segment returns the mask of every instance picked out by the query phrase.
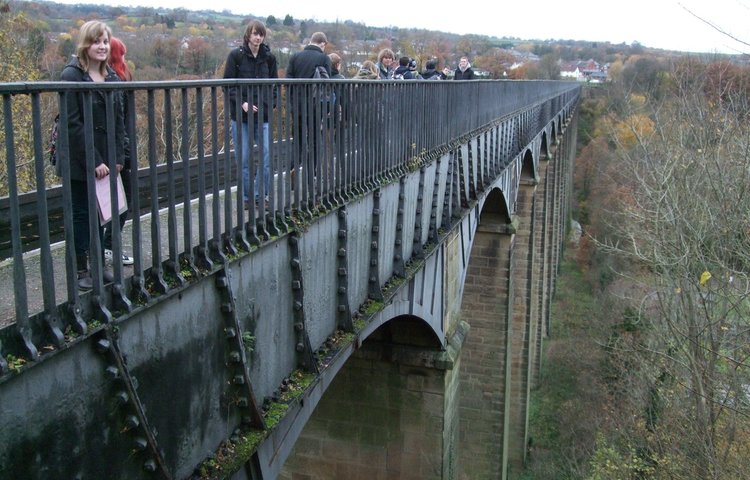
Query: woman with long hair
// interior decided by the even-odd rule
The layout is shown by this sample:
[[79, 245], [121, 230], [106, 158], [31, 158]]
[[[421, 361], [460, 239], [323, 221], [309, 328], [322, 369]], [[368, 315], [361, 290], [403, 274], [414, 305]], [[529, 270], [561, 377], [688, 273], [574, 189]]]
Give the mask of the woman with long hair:
[[110, 58], [109, 65], [113, 68], [115, 72], [122, 81], [132, 81], [133, 77], [127, 64], [125, 58], [127, 52], [127, 48], [123, 42], [117, 37], [112, 37], [110, 41]]
[[[105, 93], [97, 90], [86, 96], [82, 93], [73, 93], [66, 95], [67, 111], [67, 119], [60, 119], [67, 122], [68, 129], [69, 163], [74, 242], [78, 275], [78, 287], [83, 290], [89, 290], [94, 286], [89, 267], [89, 256], [90, 240], [88, 196], [96, 192], [89, 192], [87, 178], [93, 174], [98, 180], [116, 172], [110, 172], [108, 159], [107, 122], [107, 99]], [[104, 22], [93, 20], [81, 25], [76, 53], [62, 71], [61, 81], [102, 83], [120, 80], [114, 70], [109, 67], [111, 30]], [[124, 117], [121, 101], [117, 97], [110, 104], [115, 114], [114, 140], [115, 162], [119, 171], [124, 164], [125, 156], [125, 140]], [[90, 172], [87, 167], [85, 133], [89, 128], [93, 129], [94, 156], [93, 160], [94, 170]], [[85, 126], [84, 122], [84, 104], [86, 98], [90, 98], [92, 115]], [[102, 269], [104, 283], [114, 281], [111, 270]], [[99, 234], [101, 239], [104, 230], [100, 227]]]

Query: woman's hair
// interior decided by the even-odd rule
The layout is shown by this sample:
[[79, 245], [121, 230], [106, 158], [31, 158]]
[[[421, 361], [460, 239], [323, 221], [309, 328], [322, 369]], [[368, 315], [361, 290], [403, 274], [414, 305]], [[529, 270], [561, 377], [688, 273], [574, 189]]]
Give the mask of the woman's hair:
[[379, 53], [377, 59], [378, 62], [381, 63], [383, 58], [390, 58], [394, 60], [396, 59], [394, 52], [389, 48], [383, 48]]
[[[105, 23], [98, 20], [92, 20], [83, 24], [80, 29], [79, 36], [79, 40], [76, 53], [79, 61], [84, 70], [88, 70], [89, 66], [88, 48], [92, 45], [105, 33], [110, 40], [112, 36], [111, 30]], [[102, 62], [99, 69], [101, 74], [105, 76], [107, 71], [106, 68], [108, 62]]]
[[244, 48], [249, 50], [249, 44], [252, 33], [255, 31], [259, 34], [265, 38], [267, 34], [266, 25], [261, 21], [257, 20], [253, 20], [248, 23], [245, 31], [243, 39], [243, 44]]
[[379, 75], [378, 68], [375, 63], [369, 60], [363, 62], [361, 67], [356, 76], [356, 78], [361, 79], [378, 79]]
[[127, 49], [123, 42], [116, 37], [110, 37], [110, 57], [109, 61], [110, 65], [120, 78], [121, 80], [126, 81], [132, 80], [132, 75], [126, 62], [125, 61], [124, 57], [127, 52]]
[[333, 66], [337, 68], [340, 64], [342, 59], [341, 58], [338, 54], [334, 53], [331, 53], [327, 55], [330, 59]]

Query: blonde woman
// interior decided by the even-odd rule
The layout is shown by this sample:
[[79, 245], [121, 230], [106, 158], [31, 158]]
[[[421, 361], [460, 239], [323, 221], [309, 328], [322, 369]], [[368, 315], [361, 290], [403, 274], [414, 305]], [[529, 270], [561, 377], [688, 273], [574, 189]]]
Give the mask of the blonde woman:
[[379, 77], [378, 68], [374, 62], [368, 60], [363, 63], [355, 77], [355, 79], [364, 80], [377, 80]]
[[[70, 168], [74, 238], [78, 275], [78, 287], [83, 290], [90, 290], [93, 285], [88, 263], [90, 242], [87, 178], [92, 174], [98, 179], [103, 178], [110, 174], [107, 158], [108, 147], [106, 118], [107, 112], [105, 93], [101, 91], [93, 91], [91, 95], [92, 111], [91, 123], [94, 133], [94, 171], [88, 171], [86, 164], [84, 116], [84, 96], [80, 93], [67, 95], [67, 114]], [[111, 31], [105, 23], [94, 19], [81, 25], [76, 53], [62, 71], [61, 80], [65, 81], [101, 83], [121, 80], [109, 66]], [[125, 157], [125, 132], [122, 102], [118, 95], [112, 105], [115, 110], [115, 130], [114, 134], [116, 162], [119, 171], [124, 163]], [[112, 271], [104, 270], [104, 283], [113, 281]], [[100, 226], [99, 233], [101, 241], [103, 230]]]

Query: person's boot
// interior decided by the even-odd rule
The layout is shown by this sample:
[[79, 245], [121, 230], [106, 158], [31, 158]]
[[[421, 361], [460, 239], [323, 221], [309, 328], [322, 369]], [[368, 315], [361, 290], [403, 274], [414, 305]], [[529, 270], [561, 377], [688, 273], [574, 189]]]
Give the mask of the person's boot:
[[93, 287], [93, 280], [91, 277], [90, 271], [88, 267], [88, 255], [76, 255], [77, 270], [77, 274], [78, 286], [80, 290], [91, 290]]
[[91, 290], [93, 287], [93, 280], [88, 269], [78, 270], [77, 274], [78, 284], [78, 288], [81, 290]]
[[114, 282], [114, 277], [113, 270], [109, 267], [104, 267], [103, 272], [103, 282], [106, 284]]

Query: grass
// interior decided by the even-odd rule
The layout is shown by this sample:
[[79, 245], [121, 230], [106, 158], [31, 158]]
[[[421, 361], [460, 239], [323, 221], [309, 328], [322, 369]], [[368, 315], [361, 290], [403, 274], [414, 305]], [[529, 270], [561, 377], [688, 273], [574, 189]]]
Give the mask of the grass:
[[597, 373], [602, 353], [595, 337], [597, 330], [591, 328], [592, 323], [602, 316], [603, 311], [592, 289], [577, 264], [570, 258], [566, 258], [562, 265], [551, 309], [551, 336], [545, 340], [541, 373], [537, 388], [532, 392], [529, 414], [529, 454], [526, 469], [520, 477], [525, 480], [539, 479], [550, 480], [556, 479], [568, 480], [585, 478], [589, 457], [593, 449], [597, 427], [596, 414], [601, 405], [603, 392], [599, 386]]

